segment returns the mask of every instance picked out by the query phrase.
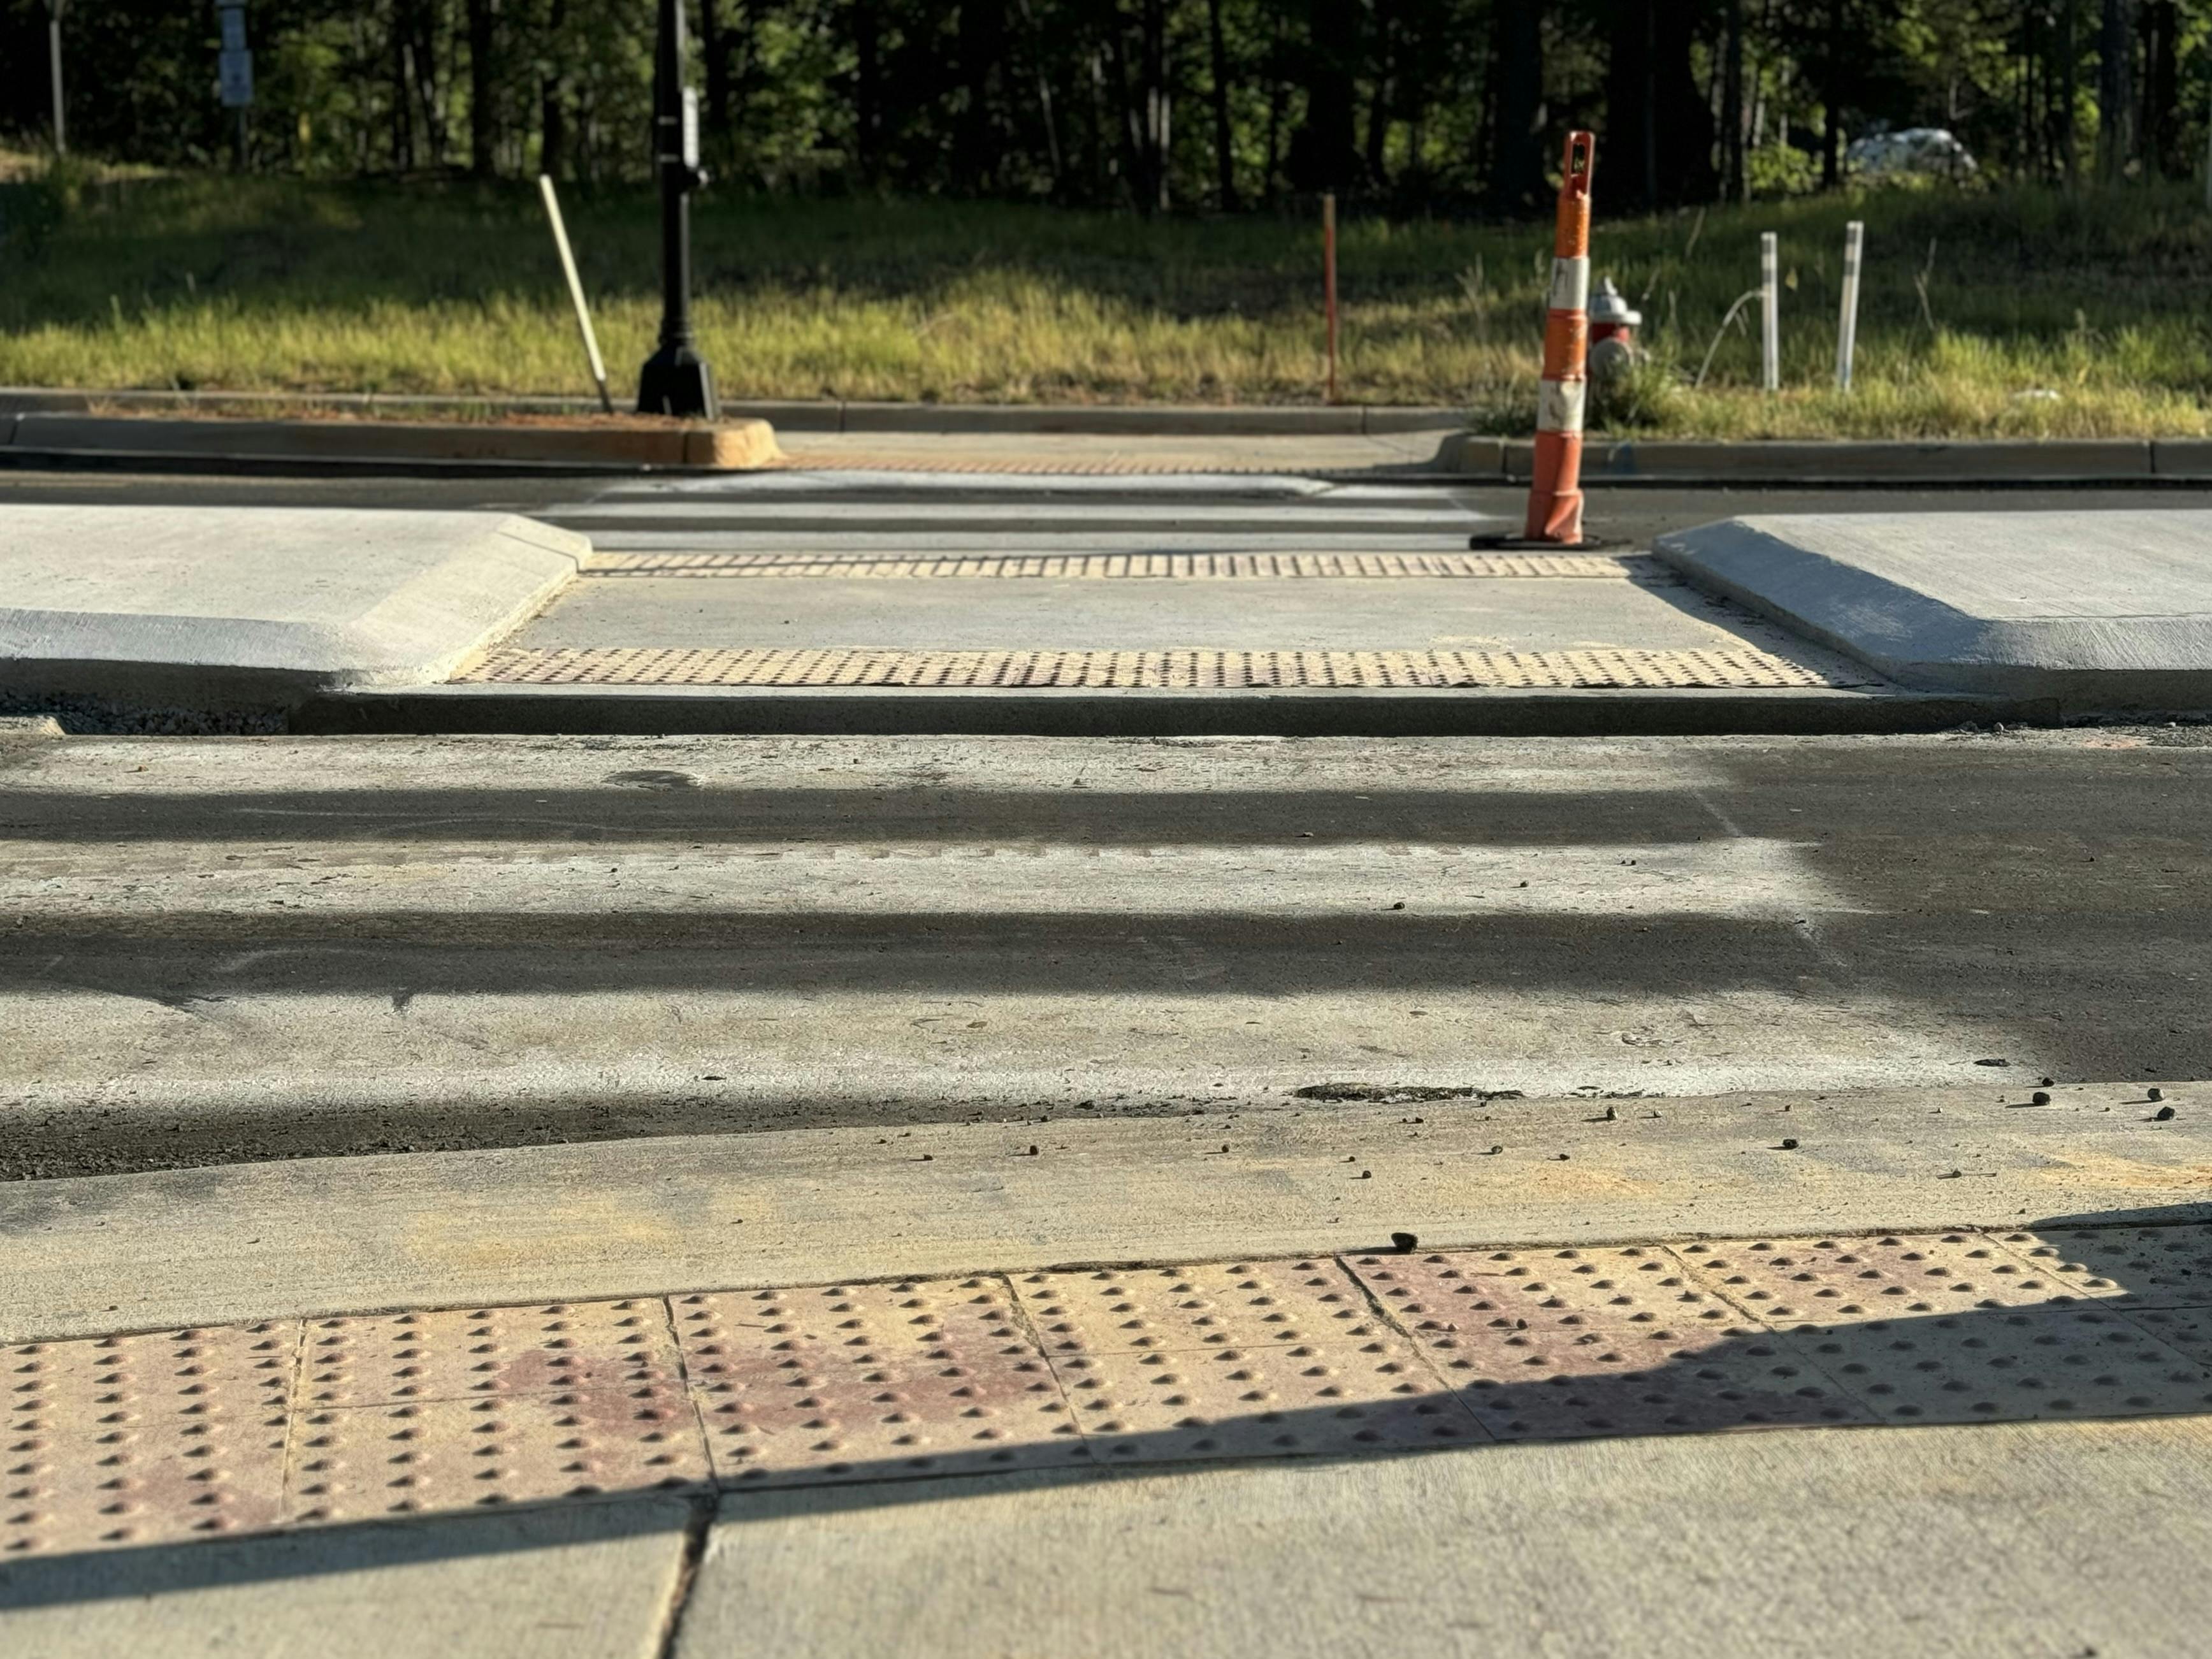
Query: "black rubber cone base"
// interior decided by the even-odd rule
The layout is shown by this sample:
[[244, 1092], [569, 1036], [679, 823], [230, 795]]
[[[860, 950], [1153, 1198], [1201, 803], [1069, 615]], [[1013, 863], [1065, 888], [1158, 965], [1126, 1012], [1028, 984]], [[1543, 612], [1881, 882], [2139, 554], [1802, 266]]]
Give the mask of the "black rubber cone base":
[[720, 413], [709, 367], [693, 348], [688, 346], [663, 347], [649, 358], [641, 370], [637, 413], [714, 420]]
[[1580, 540], [1571, 543], [1528, 538], [1522, 536], [1476, 534], [1469, 537], [1468, 546], [1472, 550], [1501, 552], [1582, 552], [1603, 550], [1612, 544], [1604, 538], [1586, 532]]

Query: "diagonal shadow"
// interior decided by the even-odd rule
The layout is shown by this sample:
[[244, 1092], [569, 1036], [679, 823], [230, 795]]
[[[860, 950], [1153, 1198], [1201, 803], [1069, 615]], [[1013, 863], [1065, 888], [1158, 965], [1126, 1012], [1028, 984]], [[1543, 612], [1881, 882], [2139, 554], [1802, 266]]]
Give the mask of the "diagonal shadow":
[[[1381, 1455], [1477, 1454], [1500, 1443], [1726, 1432], [1778, 1427], [1858, 1428], [2212, 1415], [2212, 1251], [2180, 1225], [2212, 1220], [2212, 1204], [2057, 1217], [2024, 1227], [1994, 1255], [2002, 1266], [2047, 1274], [2048, 1298], [1876, 1318], [1759, 1319], [1743, 1292], [1719, 1328], [1645, 1334], [1665, 1355], [1653, 1364], [1616, 1365], [1628, 1329], [1561, 1323], [1539, 1381], [1459, 1378], [1434, 1319], [1409, 1315], [1389, 1291], [1389, 1265], [1414, 1258], [1381, 1252], [1352, 1258], [1352, 1267], [1403, 1340], [1424, 1350], [1430, 1366], [1395, 1397], [1212, 1416], [1129, 1433], [1093, 1431], [1049, 1444], [823, 1466], [725, 1492], [717, 1516], [726, 1524], [775, 1518], [789, 1506], [750, 1500], [803, 1492], [817, 1513], [860, 1512], [890, 1504], [1037, 1487], [1127, 1468], [1156, 1475], [1278, 1456], [1346, 1462]], [[487, 1527], [484, 1508], [442, 1516], [292, 1530], [273, 1538], [120, 1548], [0, 1564], [0, 1612], [353, 1571], [382, 1563], [493, 1554], [541, 1547], [576, 1534], [524, 1526]], [[708, 1501], [702, 1488], [662, 1486], [498, 1508], [503, 1516], [595, 1509], [586, 1534], [618, 1536], [670, 1528], [668, 1506], [641, 1503], [653, 1493]], [[1053, 1358], [1069, 1397], [1079, 1401], [1079, 1370]], [[1700, 1283], [1728, 1285], [1726, 1264], [1698, 1272]], [[1883, 1299], [1911, 1307], [1910, 1291]], [[1479, 1250], [1429, 1261], [1474, 1260]]]

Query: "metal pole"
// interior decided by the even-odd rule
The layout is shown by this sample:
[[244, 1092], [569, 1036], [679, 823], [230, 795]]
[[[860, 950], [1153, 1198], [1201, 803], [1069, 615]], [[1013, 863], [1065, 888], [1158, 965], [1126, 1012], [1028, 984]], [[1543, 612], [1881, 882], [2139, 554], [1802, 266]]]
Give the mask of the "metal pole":
[[1837, 363], [1837, 384], [1842, 391], [1850, 392], [1852, 381], [1864, 233], [1863, 222], [1848, 222], [1844, 260]]
[[62, 21], [66, 0], [48, 0], [50, 16], [49, 36], [53, 132], [56, 154], [59, 156], [67, 155], [63, 74]]
[[1338, 400], [1339, 310], [1338, 306], [1336, 204], [1334, 192], [1325, 192], [1322, 202], [1327, 373], [1326, 402], [1334, 405]]
[[538, 181], [541, 195], [551, 226], [558, 253], [592, 375], [605, 413], [614, 413], [607, 375], [567, 234], [554, 183], [549, 175], [540, 173]]
[[1762, 383], [1764, 391], [1770, 393], [1778, 391], [1780, 380], [1778, 313], [1778, 240], [1775, 233], [1765, 233], [1761, 235], [1762, 353]]
[[698, 166], [696, 102], [684, 83], [684, 27], [683, 0], [659, 0], [654, 82], [653, 154], [661, 196], [664, 308], [657, 349], [641, 372], [638, 412], [684, 417], [715, 418], [718, 407], [709, 367], [694, 347], [690, 317], [690, 193], [706, 181]]

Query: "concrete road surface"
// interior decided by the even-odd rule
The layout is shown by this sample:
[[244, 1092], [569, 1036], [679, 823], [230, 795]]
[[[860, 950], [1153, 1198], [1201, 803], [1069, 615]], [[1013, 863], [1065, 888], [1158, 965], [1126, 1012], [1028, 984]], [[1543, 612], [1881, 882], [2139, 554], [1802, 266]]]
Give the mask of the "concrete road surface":
[[2202, 1000], [2212, 975], [2204, 795], [2212, 755], [2191, 727], [1894, 739], [1124, 741], [1046, 739], [280, 739], [18, 741], [6, 746], [0, 1000], [14, 1036], [4, 1099], [6, 1167], [51, 1174], [267, 1156], [765, 1128], [1261, 1109], [1347, 1089], [1712, 1095], [1731, 1090], [2188, 1077], [2212, 1067]]

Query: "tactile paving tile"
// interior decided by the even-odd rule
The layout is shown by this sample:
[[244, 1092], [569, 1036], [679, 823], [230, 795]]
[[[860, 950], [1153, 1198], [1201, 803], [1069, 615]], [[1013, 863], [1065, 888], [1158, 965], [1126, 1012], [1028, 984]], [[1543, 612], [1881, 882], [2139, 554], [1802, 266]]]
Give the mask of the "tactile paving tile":
[[702, 1294], [675, 1297], [672, 1304], [718, 1479], [726, 1487], [967, 1473], [1080, 1463], [1085, 1453], [1065, 1399], [1042, 1351], [1026, 1331], [1003, 1279], [982, 1275], [968, 1279]]
[[[2153, 1308], [2130, 1307], [2121, 1313], [2123, 1317], [2196, 1363], [2212, 1366], [2212, 1307], [2185, 1308]], [[2112, 1304], [2099, 1304], [2100, 1307], [2111, 1307]]]
[[1018, 554], [924, 557], [829, 557], [811, 553], [702, 551], [595, 552], [583, 568], [590, 577], [1139, 580], [1340, 579], [1466, 578], [1668, 580], [1668, 574], [1652, 560], [1602, 555], [1483, 554], [1469, 552], [1125, 553], [1054, 555]]
[[1888, 1235], [1873, 1237], [1775, 1239], [1738, 1243], [1697, 1243], [1675, 1247], [1697, 1277], [1749, 1313], [1779, 1327], [1856, 1323], [1873, 1320], [2020, 1306], [2063, 1304], [2075, 1298], [2057, 1274], [2037, 1269], [1980, 1234], [1956, 1232], [1940, 1235]]
[[1682, 1263], [1662, 1246], [1613, 1249], [1544, 1248], [1443, 1253], [1418, 1257], [1363, 1255], [1350, 1260], [1355, 1273], [1372, 1286], [1395, 1318], [1425, 1341], [1479, 1326], [1487, 1328], [1501, 1316], [1568, 1327], [1603, 1324], [1688, 1329], [1741, 1323], [1741, 1315], [1685, 1269]]
[[704, 1484], [708, 1476], [707, 1455], [693, 1403], [679, 1387], [643, 1382], [629, 1389], [542, 1392], [307, 1411], [295, 1420], [287, 1491], [288, 1519], [299, 1523], [335, 1522]]
[[658, 1298], [324, 1318], [307, 1322], [300, 1401], [303, 1408], [342, 1408], [375, 1405], [677, 1384], [678, 1364], [663, 1304]]
[[0, 1560], [22, 1555], [161, 1542], [270, 1528], [279, 1520], [287, 1419], [299, 1326], [295, 1321], [19, 1346], [4, 1351], [4, 1440], [0, 1440]]
[[2212, 1372], [2118, 1314], [2094, 1307], [2077, 1306], [2057, 1310], [1998, 1310], [1824, 1327], [1801, 1332], [1798, 1338], [1809, 1357], [1886, 1420], [1917, 1423], [2199, 1413], [2212, 1408]]
[[1762, 1425], [1866, 1422], [1869, 1415], [1794, 1346], [1701, 1287], [1663, 1248], [1448, 1252], [1416, 1259], [1360, 1255], [1351, 1264], [1430, 1352], [1431, 1359], [1491, 1435], [1504, 1440], [1692, 1431]]
[[[992, 474], [1085, 477], [1147, 475], [1280, 476], [1281, 467], [1227, 465], [1209, 461], [1175, 461], [1133, 456], [1085, 460], [1064, 459], [1024, 459], [1009, 456], [957, 459], [923, 452], [889, 450], [872, 453], [806, 451], [787, 452], [774, 470], [814, 471], [883, 471], [955, 474]], [[1364, 469], [1297, 468], [1300, 476], [1326, 478], [1341, 472], [1356, 476]]]
[[1172, 1268], [1115, 1268], [1018, 1275], [1012, 1283], [1030, 1321], [1049, 1353], [1144, 1352], [1225, 1346], [1280, 1346], [1320, 1340], [1371, 1320], [1371, 1311], [1358, 1287], [1329, 1257], [1290, 1261], [1212, 1264]]
[[2212, 1225], [2190, 1224], [2155, 1227], [2064, 1228], [2001, 1233], [1995, 1241], [2074, 1296], [2124, 1307], [2174, 1307], [2212, 1305]]
[[1655, 650], [1606, 647], [1535, 652], [1437, 650], [947, 650], [676, 647], [501, 647], [456, 678], [459, 683], [519, 685], [702, 686], [742, 688], [833, 688], [1138, 690], [1339, 689], [1343, 690], [1798, 689], [1854, 687], [1871, 683], [1862, 672], [1810, 666], [1747, 646], [1722, 649]]
[[1027, 1274], [1015, 1279], [1025, 1310], [1044, 1341], [1096, 1462], [1133, 1463], [1232, 1455], [1310, 1455], [1476, 1442], [1486, 1437], [1416, 1349], [1390, 1327], [1333, 1258], [1292, 1261]]

